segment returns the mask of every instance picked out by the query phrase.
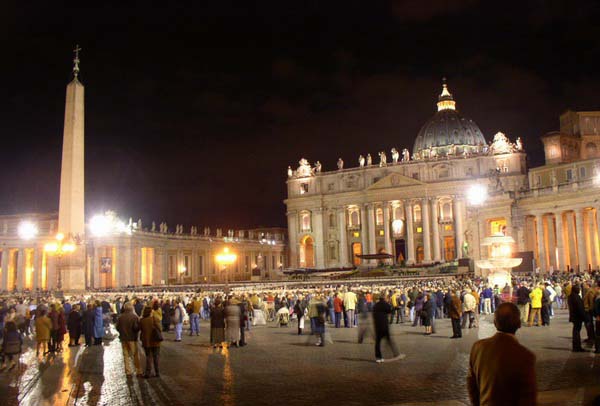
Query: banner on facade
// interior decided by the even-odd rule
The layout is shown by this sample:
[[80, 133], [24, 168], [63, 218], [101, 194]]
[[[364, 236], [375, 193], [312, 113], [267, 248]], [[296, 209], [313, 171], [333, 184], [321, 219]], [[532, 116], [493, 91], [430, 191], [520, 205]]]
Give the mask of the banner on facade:
[[110, 257], [101, 257], [100, 260], [100, 272], [103, 273], [110, 273], [112, 270], [112, 258]]

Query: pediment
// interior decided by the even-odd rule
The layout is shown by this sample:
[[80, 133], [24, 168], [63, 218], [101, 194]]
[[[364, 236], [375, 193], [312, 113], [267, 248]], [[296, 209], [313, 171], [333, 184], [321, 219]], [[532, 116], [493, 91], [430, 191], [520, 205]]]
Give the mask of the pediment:
[[407, 177], [401, 174], [397, 173], [391, 173], [386, 176], [369, 187], [368, 190], [380, 189], [393, 188], [403, 187], [418, 186], [424, 185], [425, 183], [413, 178]]

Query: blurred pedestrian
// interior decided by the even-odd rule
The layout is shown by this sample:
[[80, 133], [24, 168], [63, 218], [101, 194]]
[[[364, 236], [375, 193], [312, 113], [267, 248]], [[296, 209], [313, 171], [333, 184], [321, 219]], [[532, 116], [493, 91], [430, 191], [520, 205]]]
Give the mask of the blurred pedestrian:
[[154, 368], [154, 377], [160, 377], [159, 370], [159, 362], [161, 341], [159, 340], [156, 332], [160, 333], [160, 329], [161, 327], [157, 320], [152, 315], [152, 309], [149, 307], [144, 307], [142, 314], [142, 318], [139, 323], [141, 333], [140, 337], [146, 356], [146, 365], [144, 378], [150, 378], [151, 376], [152, 368]]

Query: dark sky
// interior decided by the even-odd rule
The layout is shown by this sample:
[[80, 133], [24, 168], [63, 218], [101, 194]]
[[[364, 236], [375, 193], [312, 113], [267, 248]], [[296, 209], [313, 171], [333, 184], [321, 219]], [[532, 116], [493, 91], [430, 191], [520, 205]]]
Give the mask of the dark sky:
[[86, 210], [88, 215], [114, 208], [122, 217], [201, 226], [243, 228], [259, 226], [285, 226], [286, 168], [302, 158], [323, 163], [324, 170], [332, 169], [340, 155], [348, 166], [356, 166], [357, 155], [412, 146], [420, 126], [434, 113], [442, 75], [446, 77], [461, 113], [477, 122], [488, 140], [499, 130], [513, 139], [521, 135], [532, 165], [543, 163], [539, 135], [558, 128], [558, 115], [566, 109], [600, 110], [600, 79], [598, 72], [600, 29], [597, 1], [482, 2], [453, 0], [403, 1], [271, 1], [254, 2], [202, 1], [178, 2], [179, 7], [149, 8], [155, 2], [63, 2], [59, 1], [7, 2], [0, 13], [1, 61], [0, 133], [2, 156], [0, 176], [0, 213], [57, 211], [65, 86], [71, 78], [72, 47], [78, 42], [82, 48], [80, 77], [86, 88]]

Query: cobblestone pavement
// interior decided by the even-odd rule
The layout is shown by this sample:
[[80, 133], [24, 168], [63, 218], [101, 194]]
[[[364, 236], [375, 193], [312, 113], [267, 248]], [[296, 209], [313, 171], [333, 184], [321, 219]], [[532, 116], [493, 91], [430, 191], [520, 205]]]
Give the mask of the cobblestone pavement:
[[[334, 344], [316, 348], [310, 336], [297, 336], [295, 325], [285, 328], [278, 328], [272, 325], [254, 327], [249, 334], [248, 347], [214, 350], [208, 344], [208, 323], [202, 322], [200, 337], [184, 336], [182, 343], [175, 343], [173, 333], [166, 334], [161, 350], [161, 378], [146, 380], [142, 378], [125, 379], [119, 340], [105, 341], [104, 346], [85, 348], [66, 348], [63, 354], [38, 362], [28, 340], [18, 368], [0, 372], [0, 398], [3, 406], [16, 404], [31, 405], [223, 405], [266, 405], [271, 404], [308, 405], [333, 401], [347, 405], [417, 405], [426, 404], [459, 405], [468, 404], [465, 382], [470, 348], [474, 341], [494, 334], [491, 316], [481, 316], [479, 329], [466, 329], [462, 339], [450, 340], [451, 331], [449, 320], [436, 320], [437, 335], [424, 336], [422, 328], [403, 324], [392, 326], [392, 337], [406, 358], [398, 362], [378, 364], [374, 362], [374, 350], [371, 338], [362, 344], [357, 344], [358, 329], [328, 329]], [[600, 394], [600, 357], [590, 353], [570, 353], [570, 327], [564, 310], [553, 319], [550, 327], [522, 328], [517, 334], [519, 340], [536, 353], [540, 403], [549, 405], [592, 404], [592, 399]], [[384, 356], [389, 355], [389, 349], [384, 347]]]

